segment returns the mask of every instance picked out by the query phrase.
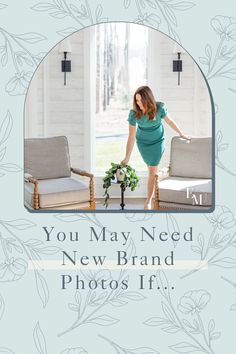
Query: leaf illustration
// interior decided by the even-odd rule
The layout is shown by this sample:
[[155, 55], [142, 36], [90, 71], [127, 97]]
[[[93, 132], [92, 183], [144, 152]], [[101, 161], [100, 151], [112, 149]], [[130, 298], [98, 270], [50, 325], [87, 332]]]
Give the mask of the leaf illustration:
[[79, 311], [79, 306], [71, 303], [69, 303], [68, 306], [70, 310], [77, 312]]
[[162, 303], [162, 308], [163, 312], [169, 321], [175, 324], [176, 324], [175, 317], [175, 316], [172, 310], [168, 305], [163, 302]]
[[54, 5], [50, 3], [39, 3], [35, 5], [30, 9], [41, 12], [53, 10], [56, 8], [55, 5]]
[[38, 293], [43, 305], [43, 308], [45, 308], [48, 302], [49, 298], [49, 291], [47, 283], [43, 276], [36, 270], [35, 271], [36, 284]]
[[6, 147], [4, 148], [0, 151], [0, 161], [2, 161], [4, 159], [6, 152]]
[[209, 336], [212, 334], [215, 328], [215, 321], [212, 319], [211, 319], [208, 325], [208, 330]]
[[160, 353], [155, 350], [151, 348], [147, 347], [140, 347], [142, 348], [128, 349], [126, 350], [127, 354], [158, 354]]
[[[176, 17], [174, 13], [170, 7], [171, 6], [165, 5], [164, 7], [164, 11], [166, 15], [170, 21], [171, 22], [176, 26], [177, 26], [177, 21]], [[163, 4], [165, 4], [164, 2]]]
[[171, 349], [179, 353], [189, 353], [197, 351], [201, 351], [201, 348], [193, 345], [190, 343], [185, 342], [181, 342], [177, 344], [169, 347], [171, 348]]
[[13, 120], [11, 115], [9, 111], [8, 111], [5, 118], [4, 119], [0, 127], [0, 145], [4, 143], [8, 138], [12, 129], [13, 124]]
[[4, 301], [2, 296], [1, 295], [0, 293], [0, 321], [4, 313], [5, 307]]
[[7, 5], [0, 3], [0, 10], [1, 10], [7, 7]]
[[159, 352], [151, 348], [147, 347], [143, 347], [131, 349], [123, 348], [122, 347], [111, 340], [101, 335], [98, 335], [106, 341], [113, 347], [117, 354], [160, 354]]
[[153, 214], [144, 214], [132, 213], [134, 214], [130, 213], [132, 214], [125, 214], [125, 217], [131, 222], [148, 221], [153, 217]]
[[231, 79], [236, 80], [236, 68], [231, 68], [233, 69], [223, 72], [222, 71], [219, 75], [223, 77]]
[[146, 297], [141, 294], [137, 292], [124, 292], [126, 293], [121, 293], [123, 294], [119, 297], [130, 299], [128, 300], [136, 301], [140, 301], [146, 299], [144, 298]]
[[176, 10], [181, 11], [185, 11], [190, 9], [195, 6], [195, 4], [191, 2], [185, 1], [181, 1], [176, 3], [171, 4], [171, 7]]
[[48, 255], [52, 255], [58, 253], [61, 249], [61, 248], [54, 246], [39, 248], [41, 247], [35, 247], [34, 245], [34, 250], [35, 250], [40, 253], [43, 254]]
[[68, 214], [58, 214], [54, 216], [56, 217], [54, 218], [56, 218], [62, 221], [67, 222], [76, 222], [82, 220], [87, 220], [88, 218], [88, 216], [86, 215]]
[[30, 33], [26, 33], [18, 35], [15, 34], [14, 37], [27, 43], [33, 44], [47, 39], [45, 36], [38, 33], [32, 32], [28, 32]]
[[73, 27], [69, 27], [62, 30], [56, 32], [63, 37], [66, 37], [77, 31], [79, 29], [77, 29]]
[[36, 347], [39, 354], [47, 354], [47, 351], [45, 338], [43, 333], [40, 327], [39, 321], [34, 329], [33, 336], [35, 344]]
[[15, 352], [13, 352], [13, 351], [9, 349], [4, 347], [0, 347], [0, 354], [15, 354]]
[[89, 354], [84, 348], [80, 347], [75, 347], [77, 348], [68, 348], [62, 351], [61, 354], [68, 354], [72, 353], [79, 354]]
[[[175, 217], [171, 214], [166, 214], [166, 218], [167, 226], [168, 233], [172, 234], [174, 232], [179, 232], [180, 234], [180, 231], [178, 223]], [[174, 245], [176, 246], [178, 243], [175, 241], [173, 241]]]
[[22, 168], [15, 164], [11, 163], [5, 163], [7, 164], [2, 164], [0, 165], [0, 169], [5, 170], [3, 171], [14, 172], [18, 172], [22, 171]]
[[12, 227], [18, 230], [24, 230], [32, 227], [37, 225], [35, 223], [29, 220], [23, 219], [18, 219], [14, 220], [1, 222], [6, 225]]
[[108, 302], [113, 306], [116, 307], [120, 307], [125, 306], [128, 302], [118, 299], [112, 299]]
[[157, 283], [160, 289], [159, 289], [163, 297], [169, 300], [170, 298], [169, 290], [169, 286], [167, 278], [164, 272], [160, 270], [160, 271], [157, 272]]
[[231, 257], [227, 257], [213, 261], [210, 262], [210, 264], [220, 267], [227, 268], [232, 268], [236, 267], [236, 259], [230, 258]]
[[1, 59], [1, 63], [3, 67], [7, 65], [8, 61], [8, 56], [7, 47], [5, 47], [5, 50], [3, 54]]
[[93, 318], [90, 319], [86, 322], [91, 323], [103, 326], [108, 326], [113, 325], [121, 320], [112, 317], [108, 315], [103, 315]]
[[40, 240], [36, 239], [30, 239], [26, 241], [25, 240], [24, 244], [30, 247], [34, 247], [33, 248], [43, 244], [44, 243]]
[[62, 19], [69, 15], [67, 12], [63, 11], [57, 11], [55, 12], [49, 14], [49, 15], [54, 18], [58, 19]]
[[131, 0], [124, 0], [124, 5], [125, 9], [129, 8], [130, 4], [131, 4]]
[[204, 57], [199, 57], [199, 62], [205, 65], [209, 65], [209, 59]]
[[199, 332], [200, 334], [198, 325], [195, 320], [193, 324], [192, 324], [188, 321], [186, 319], [182, 319], [184, 320], [182, 321], [185, 326], [190, 330], [190, 333], [198, 334]]
[[103, 10], [102, 6], [103, 5], [99, 4], [96, 9], [95, 15], [96, 17], [96, 21], [98, 22], [102, 14]]
[[156, 1], [150, 0], [146, 0], [146, 2], [151, 8], [156, 9], [157, 7], [156, 3], [154, 2]]
[[154, 317], [150, 318], [144, 322], [145, 325], [152, 326], [159, 326], [163, 325], [167, 323], [166, 319], [158, 317]]

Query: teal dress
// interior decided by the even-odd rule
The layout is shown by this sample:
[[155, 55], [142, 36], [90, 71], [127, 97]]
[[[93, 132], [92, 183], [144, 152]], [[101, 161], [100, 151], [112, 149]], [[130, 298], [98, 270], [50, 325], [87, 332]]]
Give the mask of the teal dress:
[[149, 120], [148, 116], [144, 115], [139, 119], [136, 118], [134, 110], [131, 110], [128, 117], [128, 122], [134, 126], [138, 125], [136, 132], [136, 142], [140, 153], [145, 163], [149, 166], [158, 166], [162, 156], [165, 149], [165, 144], [164, 129], [162, 124], [162, 120], [167, 114], [167, 110], [163, 102], [157, 102], [157, 111], [156, 115], [153, 120]]

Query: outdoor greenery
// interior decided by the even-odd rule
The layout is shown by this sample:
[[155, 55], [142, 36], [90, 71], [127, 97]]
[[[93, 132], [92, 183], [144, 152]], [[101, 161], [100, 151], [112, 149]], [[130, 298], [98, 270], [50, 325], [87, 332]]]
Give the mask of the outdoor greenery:
[[104, 204], [107, 208], [108, 206], [108, 201], [110, 196], [109, 195], [108, 190], [113, 180], [115, 181], [116, 179], [116, 173], [119, 169], [122, 174], [124, 174], [124, 178], [123, 181], [119, 182], [122, 188], [126, 189], [124, 188], [130, 187], [132, 192], [133, 191], [134, 191], [138, 184], [139, 178], [136, 173], [135, 169], [134, 169], [129, 165], [124, 165], [118, 164], [111, 162], [111, 167], [108, 171], [104, 172], [107, 173], [103, 179], [103, 187], [105, 190], [105, 194], [104, 192], [105, 199]]

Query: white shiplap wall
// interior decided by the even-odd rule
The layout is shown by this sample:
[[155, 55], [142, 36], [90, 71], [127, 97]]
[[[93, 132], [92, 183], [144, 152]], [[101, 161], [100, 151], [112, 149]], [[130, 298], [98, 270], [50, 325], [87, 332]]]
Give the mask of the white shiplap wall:
[[58, 52], [58, 45], [53, 48], [38, 68], [32, 80], [27, 97], [25, 112], [25, 133], [26, 137], [45, 137], [61, 135], [66, 135], [69, 142], [71, 165], [80, 167], [84, 165], [84, 75], [84, 31], [80, 31], [70, 37], [70, 41], [72, 53], [68, 53], [67, 59], [71, 60], [72, 72], [67, 74], [67, 83], [64, 87], [64, 73], [61, 72], [61, 61], [63, 58], [63, 54]]
[[[175, 45], [175, 42], [167, 36], [157, 31], [149, 29], [149, 37], [148, 72], [148, 82], [154, 93], [157, 100], [165, 103], [170, 115], [180, 127], [183, 132], [191, 136], [212, 136], [212, 117], [210, 97], [204, 78], [198, 67], [191, 56], [186, 52], [180, 55], [183, 63], [183, 72], [181, 73], [180, 86], [178, 86], [178, 74], [173, 72], [173, 60], [177, 60], [177, 54], [173, 53]], [[169, 161], [170, 143], [171, 137], [177, 134], [164, 123], [166, 132], [166, 149], [162, 159], [160, 167], [167, 166]]]

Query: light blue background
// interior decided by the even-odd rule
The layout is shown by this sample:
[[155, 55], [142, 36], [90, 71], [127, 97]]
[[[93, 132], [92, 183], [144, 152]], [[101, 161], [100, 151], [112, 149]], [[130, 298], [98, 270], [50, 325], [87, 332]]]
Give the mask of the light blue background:
[[[40, 214], [30, 214], [23, 207], [23, 114], [25, 95], [11, 95], [6, 90], [6, 85], [16, 73], [11, 54], [5, 67], [0, 63], [0, 159], [0, 240], [0, 353], [32, 354], [59, 353], [75, 354], [82, 353], [114, 353], [139, 354], [156, 353], [167, 354], [175, 352], [184, 353], [201, 352], [196, 350], [197, 343], [201, 343], [207, 353], [233, 353], [235, 346], [236, 301], [235, 250], [234, 234], [235, 230], [235, 213], [234, 190], [236, 173], [235, 156], [234, 120], [236, 91], [236, 58], [233, 51], [231, 64], [227, 65], [227, 56], [223, 55], [217, 63], [224, 66], [224, 72], [231, 70], [230, 77], [213, 77], [209, 82], [217, 108], [216, 127], [217, 137], [222, 137], [216, 148], [222, 147], [216, 159], [216, 211], [210, 215], [198, 214], [174, 214], [170, 215], [144, 214], [109, 214], [66, 214], [62, 215]], [[105, 255], [109, 258], [114, 258], [115, 251], [123, 248], [121, 244], [104, 243], [98, 246], [88, 241], [90, 225], [101, 228], [102, 224], [112, 231], [130, 231], [137, 255], [165, 255], [175, 246], [171, 243], [165, 246], [159, 242], [140, 243], [140, 226], [149, 227], [155, 226], [159, 231], [176, 230], [183, 232], [192, 225], [195, 240], [191, 243], [180, 242], [175, 248], [175, 259], [200, 259], [199, 255], [193, 247], [204, 239], [204, 252], [209, 251], [204, 259], [218, 261], [206, 270], [197, 272], [189, 277], [180, 278], [189, 271], [175, 270], [165, 272], [169, 282], [175, 289], [170, 291], [173, 306], [169, 311], [165, 310], [168, 300], [158, 291], [139, 291], [135, 282], [137, 272], [129, 269], [130, 289], [133, 293], [126, 300], [127, 304], [116, 308], [106, 301], [96, 313], [100, 319], [80, 326], [61, 337], [57, 335], [70, 327], [75, 320], [77, 314], [68, 308], [68, 303], [74, 303], [74, 289], [60, 291], [60, 271], [39, 270], [38, 285], [33, 270], [26, 270], [25, 263], [36, 256], [30, 253], [27, 241], [32, 239], [43, 240], [42, 244], [38, 243], [36, 255], [42, 252], [51, 253], [46, 255], [41, 253], [43, 259], [61, 259], [61, 250], [52, 247], [62, 247], [66, 250], [79, 250], [80, 255]], [[48, 11], [36, 11], [38, 4], [52, 4], [54, 0], [36, 1], [14, 1], [0, 0], [0, 27], [12, 35], [10, 41], [14, 49], [16, 36], [32, 32], [45, 37], [45, 40], [29, 43], [22, 42], [25, 51], [35, 54], [48, 51], [63, 38], [57, 32], [70, 27], [81, 29], [80, 25], [70, 17], [59, 19], [50, 16]], [[213, 59], [220, 41], [220, 35], [210, 21], [218, 15], [230, 17], [236, 5], [232, 0], [211, 2], [200, 0], [193, 0], [194, 7], [181, 11], [173, 10], [177, 20], [177, 26], [167, 20], [181, 39], [182, 46], [190, 53], [207, 75], [206, 65], [202, 64], [199, 58], [206, 57], [205, 48], [208, 43], [211, 47]], [[130, 6], [126, 9], [123, 1], [96, 1], [88, 1], [94, 24], [97, 6], [102, 5], [102, 17], [112, 21], [135, 21], [138, 17], [137, 3], [141, 4], [140, 0], [130, 0]], [[45, 224], [66, 232], [78, 230], [81, 238], [78, 244], [53, 242], [47, 245], [42, 228]], [[201, 320], [204, 326], [199, 333], [190, 333], [186, 327], [179, 330], [162, 325], [150, 326], [150, 318], [168, 318], [168, 313], [172, 321], [178, 321], [173, 313], [181, 320], [185, 318], [192, 323]], [[187, 6], [186, 1], [142, 1], [145, 6], [142, 10], [145, 18], [152, 14], [161, 18], [159, 29], [168, 35], [167, 22], [157, 5], [167, 3], [171, 6]], [[219, 338], [207, 344], [207, 326], [212, 318], [215, 322], [215, 332], [221, 332]], [[101, 315], [110, 316], [110, 325], [101, 325]], [[184, 314], [180, 304], [185, 304], [193, 313]], [[66, 3], [81, 6], [86, 1], [72, 0]], [[234, 48], [235, 40], [226, 41], [228, 48]], [[90, 20], [81, 20], [84, 26], [92, 25]], [[4, 37], [0, 35], [0, 47], [4, 45]], [[61, 0], [56, 0], [53, 5], [65, 3]], [[211, 236], [215, 243], [207, 246]], [[236, 30], [231, 24], [232, 37]], [[27, 70], [32, 72], [36, 69], [27, 66]], [[81, 293], [86, 298], [87, 290]], [[146, 271], [149, 275], [155, 272]], [[118, 275], [114, 271], [113, 278]]]

